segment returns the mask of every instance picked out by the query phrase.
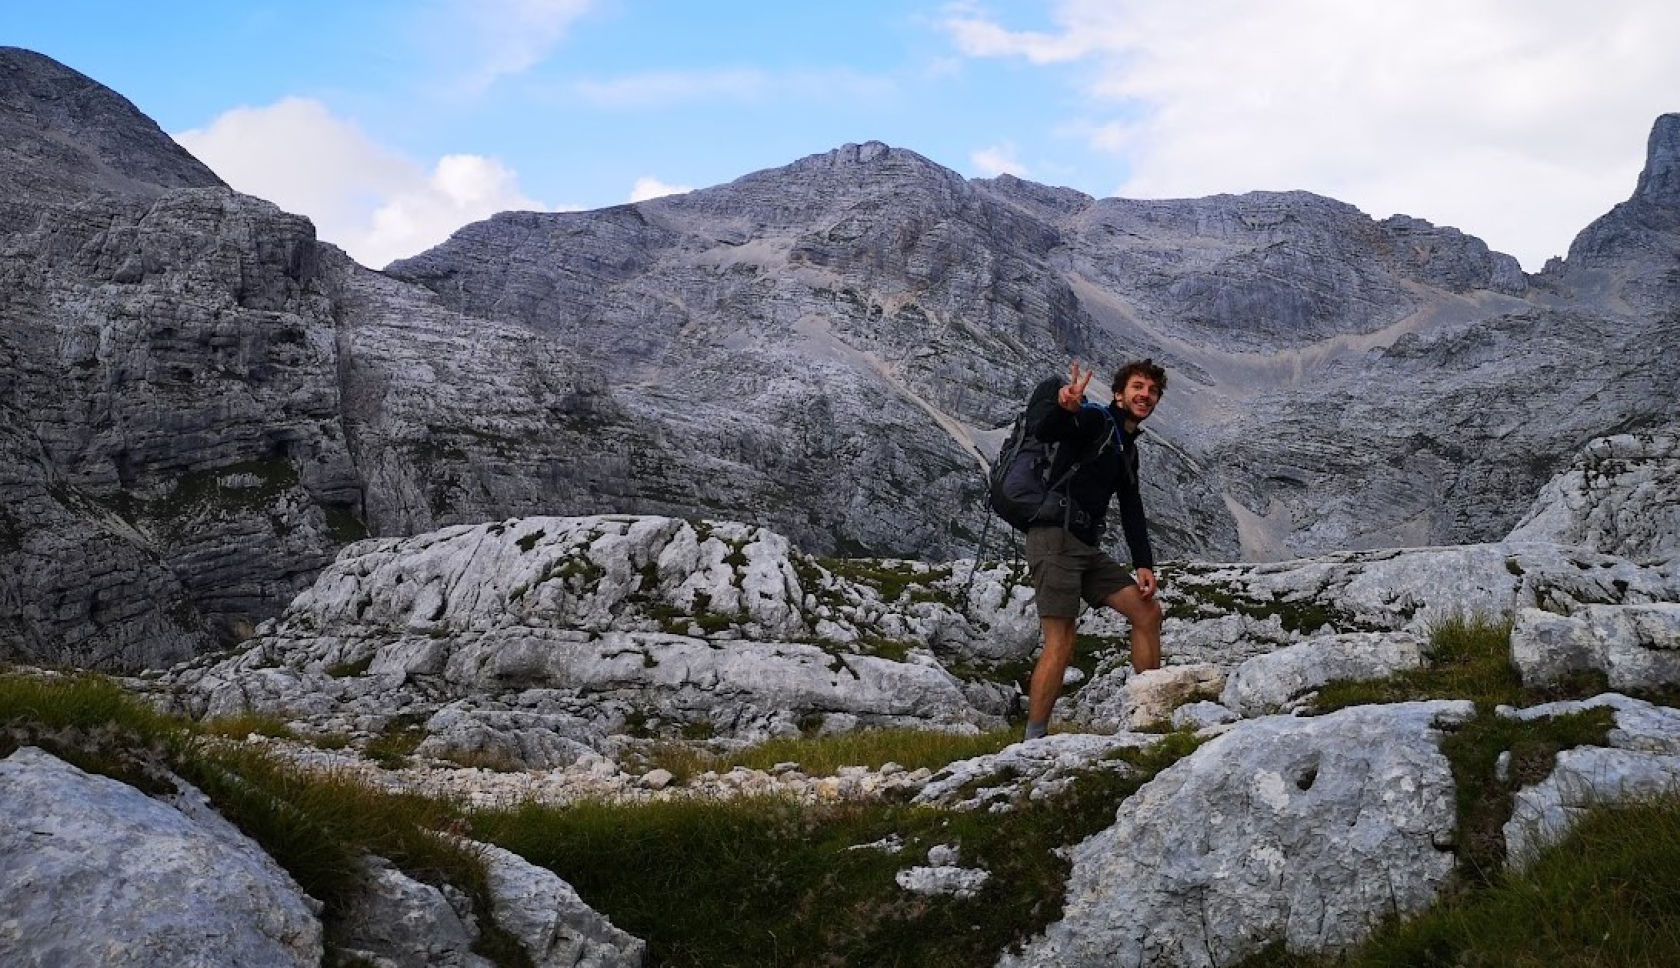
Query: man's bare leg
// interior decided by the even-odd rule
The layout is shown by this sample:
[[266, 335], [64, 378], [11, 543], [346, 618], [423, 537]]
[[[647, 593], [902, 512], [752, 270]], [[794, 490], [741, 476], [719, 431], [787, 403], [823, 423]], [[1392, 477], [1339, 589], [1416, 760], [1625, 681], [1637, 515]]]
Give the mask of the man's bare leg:
[[1030, 685], [1029, 698], [1028, 733], [1030, 739], [1038, 731], [1047, 729], [1052, 710], [1061, 690], [1066, 669], [1071, 659], [1076, 635], [1076, 618], [1041, 617], [1043, 648], [1035, 666]]
[[1124, 615], [1130, 623], [1131, 661], [1135, 673], [1159, 668], [1161, 664], [1160, 632], [1163, 618], [1162, 606], [1153, 596], [1145, 598], [1136, 585], [1130, 585], [1117, 591], [1104, 600], [1104, 604]]

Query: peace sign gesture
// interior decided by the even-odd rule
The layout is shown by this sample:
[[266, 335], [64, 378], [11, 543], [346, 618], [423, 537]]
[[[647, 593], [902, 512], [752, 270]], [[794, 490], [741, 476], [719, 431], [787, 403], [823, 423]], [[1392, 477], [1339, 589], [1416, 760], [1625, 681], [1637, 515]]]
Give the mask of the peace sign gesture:
[[1070, 366], [1068, 383], [1059, 390], [1058, 403], [1062, 408], [1071, 412], [1077, 412], [1084, 400], [1086, 389], [1095, 371], [1083, 368], [1076, 359]]

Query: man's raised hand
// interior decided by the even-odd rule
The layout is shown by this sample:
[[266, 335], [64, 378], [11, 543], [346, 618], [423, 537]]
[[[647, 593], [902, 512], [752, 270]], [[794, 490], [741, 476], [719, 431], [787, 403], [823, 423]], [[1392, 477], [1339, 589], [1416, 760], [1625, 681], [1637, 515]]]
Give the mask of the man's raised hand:
[[1082, 404], [1087, 387], [1095, 371], [1082, 368], [1077, 360], [1070, 364], [1069, 382], [1061, 388], [1057, 399], [1061, 407], [1071, 412], [1077, 412]]

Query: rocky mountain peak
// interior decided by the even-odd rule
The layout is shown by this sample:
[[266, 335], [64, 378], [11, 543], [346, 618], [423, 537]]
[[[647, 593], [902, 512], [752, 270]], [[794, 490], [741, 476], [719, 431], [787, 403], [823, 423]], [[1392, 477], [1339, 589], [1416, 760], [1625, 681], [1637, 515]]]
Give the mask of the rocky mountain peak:
[[7, 198], [0, 201], [0, 229], [28, 224], [38, 204], [71, 202], [95, 193], [150, 197], [175, 188], [226, 187], [222, 180], [168, 136], [130, 101], [98, 82], [42, 54], [15, 47], [0, 47], [0, 174], [8, 186]]
[[1680, 208], [1680, 112], [1661, 115], [1654, 124], [1648, 142], [1646, 163], [1637, 185], [1634, 197], [1650, 204]]
[[1591, 284], [1618, 286], [1623, 298], [1655, 306], [1671, 296], [1663, 281], [1669, 274], [1676, 254], [1680, 254], [1680, 114], [1670, 113], [1657, 118], [1649, 136], [1646, 162], [1630, 198], [1587, 226], [1570, 244], [1566, 269], [1591, 271], [1611, 268], [1610, 277]]

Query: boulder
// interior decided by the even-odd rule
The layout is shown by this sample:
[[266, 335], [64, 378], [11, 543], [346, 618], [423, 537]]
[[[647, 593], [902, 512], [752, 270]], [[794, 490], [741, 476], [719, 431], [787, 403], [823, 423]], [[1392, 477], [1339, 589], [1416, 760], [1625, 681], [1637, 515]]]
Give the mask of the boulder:
[[1384, 633], [1346, 633], [1319, 637], [1246, 661], [1231, 673], [1219, 698], [1222, 705], [1244, 716], [1258, 716], [1285, 710], [1333, 681], [1370, 681], [1423, 666], [1425, 646], [1415, 635], [1403, 631]]
[[1441, 701], [1349, 708], [1318, 718], [1272, 717], [1243, 721], [1154, 778], [1122, 805], [1114, 825], [1073, 848], [1063, 918], [998, 964], [1007, 968], [1136, 965], [1224, 968], [1278, 941], [1295, 951], [1337, 952], [1361, 941], [1388, 917], [1419, 912], [1434, 902], [1452, 872], [1456, 818], [1451, 768], [1439, 748], [1443, 729], [1474, 715], [1470, 702]]
[[205, 807], [201, 795], [183, 785], [183, 809], [151, 798], [125, 783], [86, 773], [39, 749], [25, 746], [0, 762], [0, 912], [0, 963], [75, 968], [310, 968], [320, 965], [324, 949], [317, 906], [259, 847]]

